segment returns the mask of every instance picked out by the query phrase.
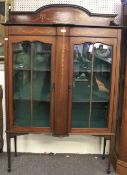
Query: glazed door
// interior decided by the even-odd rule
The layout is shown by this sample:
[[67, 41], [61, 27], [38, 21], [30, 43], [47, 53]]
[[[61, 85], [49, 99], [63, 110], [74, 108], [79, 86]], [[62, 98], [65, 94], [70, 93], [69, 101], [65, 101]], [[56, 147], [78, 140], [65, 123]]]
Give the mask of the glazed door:
[[113, 103], [114, 93], [115, 81], [116, 47], [116, 39], [109, 39], [97, 38], [71, 37], [71, 64], [72, 66], [70, 76], [70, 84], [72, 88], [70, 95], [70, 124], [71, 132], [87, 132], [96, 133], [101, 131], [101, 133], [111, 131], [111, 127], [113, 119]]
[[32, 36], [26, 37], [25, 36], [21, 37], [15, 36], [17, 37], [11, 37], [9, 47], [10, 45], [9, 51], [11, 56], [9, 62], [10, 71], [9, 82], [10, 88], [9, 99], [11, 103], [9, 111], [11, 117], [10, 126], [12, 128], [20, 131], [21, 128], [24, 128], [25, 131], [35, 131], [39, 129], [41, 130], [52, 131], [52, 126], [54, 115], [53, 117], [54, 109], [53, 103], [54, 97], [54, 69], [55, 61], [54, 52], [55, 48], [54, 43], [54, 37], [37, 37]]

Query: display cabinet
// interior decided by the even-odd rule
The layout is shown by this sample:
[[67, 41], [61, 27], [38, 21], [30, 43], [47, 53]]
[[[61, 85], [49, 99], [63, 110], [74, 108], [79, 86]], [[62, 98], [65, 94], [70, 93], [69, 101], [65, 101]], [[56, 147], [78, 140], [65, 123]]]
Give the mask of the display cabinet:
[[114, 137], [115, 131], [117, 109], [118, 97], [119, 72], [120, 56], [120, 43], [121, 29], [117, 26], [110, 26], [110, 22], [114, 19], [115, 15], [102, 15], [92, 14], [85, 9], [74, 5], [54, 5], [42, 7], [35, 12], [10, 12], [9, 19], [6, 25], [6, 36], [5, 40], [6, 54], [5, 64], [6, 70], [6, 99], [7, 121], [7, 127], [6, 131], [7, 135], [8, 167], [8, 171], [10, 171], [10, 139], [12, 134], [36, 133], [41, 132], [48, 132], [58, 136], [66, 136], [70, 134], [85, 134]]

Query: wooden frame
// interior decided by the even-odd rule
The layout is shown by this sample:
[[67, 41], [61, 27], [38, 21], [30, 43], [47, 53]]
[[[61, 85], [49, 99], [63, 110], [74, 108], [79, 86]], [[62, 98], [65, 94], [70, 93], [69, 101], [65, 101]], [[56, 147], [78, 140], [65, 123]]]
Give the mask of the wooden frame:
[[[12, 58], [12, 44], [26, 40], [27, 41], [38, 41], [46, 43], [52, 44], [52, 48], [51, 65], [52, 65], [51, 70], [51, 85], [53, 88], [54, 80], [54, 64], [52, 64], [56, 61], [54, 60], [55, 58], [55, 38], [51, 37], [41, 36], [43, 37], [37, 36], [31, 36], [33, 37], [28, 36], [20, 37], [21, 36], [18, 36], [14, 37], [10, 37], [9, 44], [11, 47], [9, 48], [9, 52], [10, 58]], [[10, 121], [9, 128], [10, 132], [23, 132], [24, 130], [25, 134], [27, 132], [34, 132], [38, 131], [38, 128], [34, 127], [31, 127], [31, 129], [28, 127], [18, 127], [20, 126], [14, 127], [13, 116], [13, 104], [12, 102], [9, 106]], [[52, 130], [53, 126], [54, 110], [54, 90], [52, 90], [51, 93], [51, 99], [50, 104], [51, 102], [50, 111], [50, 117], [51, 115], [50, 122], [50, 128], [40, 128], [39, 130], [42, 132], [53, 132]], [[12, 63], [12, 59], [10, 59], [9, 60], [9, 68], [10, 66], [9, 75], [9, 84], [11, 84], [13, 85], [13, 77], [11, 76], [12, 74], [12, 67], [13, 67]], [[9, 93], [9, 101], [13, 101], [13, 87], [14, 86], [10, 86], [10, 92], [12, 93]]]
[[[115, 113], [116, 109], [114, 110], [113, 111], [114, 107], [113, 100], [115, 96], [115, 92], [114, 90], [118, 85], [118, 77], [119, 76], [115, 75], [115, 70], [117, 69], [118, 71], [119, 67], [119, 61], [117, 66], [117, 62], [116, 60], [117, 56], [116, 50], [117, 44], [117, 40], [114, 36], [111, 41], [110, 38], [93, 38], [82, 36], [83, 37], [78, 36], [80, 37], [75, 36], [77, 37], [72, 37], [70, 43], [70, 54], [73, 59], [73, 48], [72, 48], [74, 44], [78, 44], [82, 43], [87, 42], [95, 43], [99, 41], [102, 43], [113, 46], [113, 59], [112, 75], [111, 89], [110, 100], [109, 114], [109, 119], [108, 128], [101, 128], [97, 129], [91, 128], [91, 132], [88, 128], [86, 129], [82, 129], [78, 128], [74, 129], [73, 128], [69, 131], [72, 133], [85, 133], [89, 134], [91, 133], [95, 135], [98, 133], [98, 135], [114, 135], [114, 131], [112, 129], [113, 118], [114, 114], [112, 113]], [[71, 68], [69, 74], [70, 76], [69, 85], [72, 86], [72, 80], [73, 74], [72, 76], [73, 70], [73, 63], [71, 58], [70, 66], [71, 64]], [[72, 105], [71, 98], [72, 100], [72, 95], [70, 92], [69, 99], [69, 109], [71, 109], [71, 103]], [[69, 111], [69, 116], [71, 116], [71, 111]], [[71, 118], [69, 122], [70, 123], [71, 123]], [[85, 30], [84, 28], [84, 32], [85, 34]], [[100, 33], [99, 36], [100, 37], [101, 37]], [[69, 124], [70, 127], [71, 124]], [[92, 29], [91, 30], [92, 32]]]

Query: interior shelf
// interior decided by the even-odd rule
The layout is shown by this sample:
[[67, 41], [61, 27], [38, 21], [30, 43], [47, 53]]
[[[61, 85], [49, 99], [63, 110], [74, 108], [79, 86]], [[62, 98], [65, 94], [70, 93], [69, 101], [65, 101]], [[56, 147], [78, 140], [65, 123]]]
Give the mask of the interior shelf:
[[26, 68], [14, 67], [14, 69], [12, 70], [17, 71], [31, 71], [31, 69], [30, 68]]
[[14, 71], [34, 71], [32, 72], [36, 71], [34, 72], [39, 71], [41, 72], [42, 70], [42, 72], [49, 71], [50, 73], [51, 69], [49, 68], [45, 68], [39, 69], [35, 68], [37, 69], [24, 68], [20, 68], [16, 67], [15, 66]]
[[43, 72], [48, 71], [50, 72], [51, 70], [51, 68], [44, 68], [38, 69], [40, 68], [36, 69], [38, 68], [35, 69], [35, 68], [31, 71], [36, 71], [34, 72], [39, 71], [41, 72], [42, 70]]
[[[93, 72], [96, 72], [100, 73], [107, 72], [107, 73], [112, 71], [109, 69], [102, 69], [104, 70], [100, 69], [93, 69]], [[76, 70], [75, 68], [74, 72], [79, 72], [84, 73], [82, 72], [87, 73], [87, 72], [91, 73], [91, 70], [84, 70], [78, 69]]]

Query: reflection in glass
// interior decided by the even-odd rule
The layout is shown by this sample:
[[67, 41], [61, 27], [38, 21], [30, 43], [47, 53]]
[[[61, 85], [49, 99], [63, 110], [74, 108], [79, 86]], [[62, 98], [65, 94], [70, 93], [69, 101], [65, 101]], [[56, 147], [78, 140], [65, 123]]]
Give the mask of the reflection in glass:
[[33, 95], [33, 100], [49, 101], [50, 101], [50, 78], [51, 80], [50, 76], [50, 72], [39, 72], [41, 71], [37, 72], [38, 71], [34, 72], [33, 73], [33, 86], [32, 90], [33, 94], [32, 97]]
[[94, 46], [94, 59], [93, 70], [94, 68], [92, 82], [93, 82], [92, 95], [91, 119], [91, 123], [90, 126], [94, 128], [107, 128], [108, 126], [108, 113], [110, 94], [111, 76], [112, 57], [112, 46], [105, 45], [101, 43], [95, 43]]
[[29, 68], [31, 67], [31, 63], [30, 59], [31, 55], [31, 43], [28, 41], [23, 41], [25, 42], [21, 42], [19, 43], [13, 44], [13, 57], [14, 67], [18, 69], [19, 68]]
[[72, 95], [72, 128], [89, 128], [107, 128], [108, 126], [108, 113], [110, 94], [111, 79], [112, 65], [112, 46], [107, 45], [100, 43], [91, 44], [93, 43], [85, 43], [78, 45], [74, 45], [74, 49], [73, 70]]
[[92, 50], [92, 44], [90, 43], [84, 43], [79, 45], [74, 45], [74, 63], [73, 74], [72, 93], [72, 127], [75, 128], [88, 127], [89, 123], [88, 124], [90, 112], [90, 100], [91, 82], [91, 76]]
[[51, 58], [50, 60], [51, 56], [51, 46], [50, 44], [46, 44], [39, 42], [34, 42], [35, 57], [34, 55], [33, 60], [33, 68], [36, 69], [50, 69], [51, 63]]
[[28, 71], [15, 70], [13, 74], [14, 88], [13, 86], [14, 90], [14, 99], [18, 99], [23, 100], [21, 99], [26, 100], [30, 100], [30, 96], [31, 80], [31, 73]]
[[103, 43], [97, 43], [95, 44], [94, 45], [94, 70], [104, 72], [110, 71], [112, 62], [112, 46], [101, 44]]
[[92, 59], [91, 61], [92, 55], [92, 44], [90, 43], [83, 43], [85, 44], [75, 45], [74, 46], [74, 70], [77, 71], [86, 71], [91, 70], [91, 63]]
[[33, 112], [32, 115], [32, 126], [41, 127], [49, 127], [50, 121], [50, 95], [51, 77], [51, 70], [50, 72], [51, 66], [51, 46], [52, 45], [39, 42], [37, 42], [37, 41], [33, 43], [34, 52], [34, 56], [32, 60], [33, 69], [32, 76], [32, 96], [33, 100], [32, 107]]
[[14, 43], [12, 48], [13, 50], [12, 54], [13, 56], [13, 89], [14, 93], [13, 99], [14, 123], [15, 126], [24, 126], [45, 127], [49, 127], [50, 125], [50, 95], [51, 73], [51, 44], [42, 43], [37, 41], [32, 42], [26, 41], [22, 41], [24, 42]]

